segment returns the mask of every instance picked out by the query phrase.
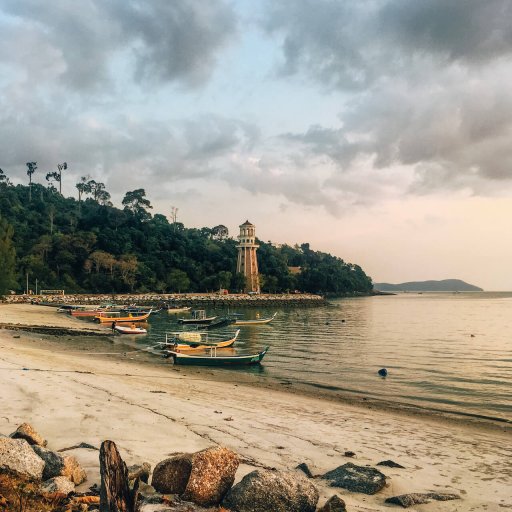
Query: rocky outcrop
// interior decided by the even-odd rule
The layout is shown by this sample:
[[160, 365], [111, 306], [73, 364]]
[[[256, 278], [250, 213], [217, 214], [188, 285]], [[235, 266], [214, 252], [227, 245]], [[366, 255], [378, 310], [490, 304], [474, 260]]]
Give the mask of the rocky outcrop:
[[306, 477], [311, 478], [313, 478], [313, 475], [309, 467], [306, 463], [301, 463], [297, 465], [295, 469], [300, 471], [304, 473]]
[[410, 507], [414, 505], [423, 504], [429, 503], [433, 501], [444, 501], [460, 499], [460, 496], [455, 494], [431, 493], [408, 493], [410, 494], [405, 494], [388, 498], [385, 502], [402, 506], [404, 508]]
[[191, 454], [181, 454], [158, 463], [153, 473], [152, 485], [159, 493], [178, 494], [185, 500], [205, 506], [211, 506], [219, 503], [234, 482], [235, 474], [239, 464], [238, 456], [229, 449], [222, 447], [214, 447]]
[[0, 437], [0, 472], [3, 470], [11, 470], [18, 474], [40, 480], [43, 474], [44, 462], [32, 449], [26, 440], [22, 439], [14, 439], [6, 437]]
[[37, 446], [33, 446], [33, 449], [38, 456], [43, 460], [45, 464], [43, 472], [43, 479], [45, 480], [60, 476], [65, 477], [76, 485], [80, 484], [86, 480], [87, 476], [85, 471], [75, 457], [67, 455], [64, 456], [59, 453]]
[[223, 502], [223, 507], [241, 512], [314, 512], [319, 498], [318, 490], [307, 478], [296, 471], [287, 472], [266, 470], [257, 470], [248, 474], [238, 484], [231, 488]]
[[75, 486], [70, 480], [62, 476], [58, 476], [45, 481], [41, 485], [41, 490], [43, 494], [51, 494], [55, 493], [68, 495], [75, 490]]
[[23, 423], [18, 427], [16, 431], [9, 436], [14, 439], [23, 439], [27, 441], [31, 445], [35, 445], [44, 447], [47, 445], [47, 441], [28, 423]]
[[371, 495], [376, 493], [382, 489], [386, 483], [386, 476], [378, 470], [374, 468], [356, 465], [352, 463], [347, 463], [324, 474], [322, 478], [328, 480], [331, 487], [338, 487], [346, 489], [353, 492], [357, 492]]
[[385, 460], [378, 463], [376, 464], [379, 466], [384, 466], [388, 467], [395, 468], [405, 469], [405, 467], [391, 460]]
[[325, 503], [323, 507], [318, 510], [318, 512], [346, 512], [346, 506], [344, 501], [338, 496], [334, 495]]

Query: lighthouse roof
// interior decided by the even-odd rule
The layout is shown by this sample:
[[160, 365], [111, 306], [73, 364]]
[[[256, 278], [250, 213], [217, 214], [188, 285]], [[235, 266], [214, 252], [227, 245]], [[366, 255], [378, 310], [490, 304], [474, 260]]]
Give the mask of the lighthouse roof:
[[240, 226], [240, 227], [245, 226], [255, 226], [252, 224], [247, 220], [241, 225]]

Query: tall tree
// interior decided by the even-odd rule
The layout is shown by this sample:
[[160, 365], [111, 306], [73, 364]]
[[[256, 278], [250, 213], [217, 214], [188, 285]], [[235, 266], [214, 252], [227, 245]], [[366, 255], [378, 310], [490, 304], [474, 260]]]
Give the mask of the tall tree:
[[151, 219], [151, 215], [147, 210], [152, 208], [150, 202], [145, 196], [145, 189], [136, 189], [136, 190], [127, 192], [123, 198], [122, 203], [126, 210], [131, 211], [139, 220], [146, 221]]
[[0, 294], [4, 294], [8, 292], [9, 289], [16, 286], [15, 275], [16, 254], [14, 246], [12, 242], [13, 232], [12, 226], [4, 219], [0, 217]]
[[61, 186], [62, 184], [62, 170], [67, 170], [67, 163], [65, 162], [62, 164], [58, 164], [57, 169], [58, 167], [58, 173], [59, 177], [58, 182], [59, 180], [59, 193], [62, 194]]
[[219, 225], [214, 227], [213, 227], [211, 231], [211, 235], [213, 239], [222, 240], [228, 237], [229, 236], [229, 232], [227, 227], [223, 225]]
[[29, 177], [29, 201], [31, 201], [32, 178], [33, 174], [37, 168], [37, 162], [28, 162], [26, 163], [27, 169], [27, 174]]

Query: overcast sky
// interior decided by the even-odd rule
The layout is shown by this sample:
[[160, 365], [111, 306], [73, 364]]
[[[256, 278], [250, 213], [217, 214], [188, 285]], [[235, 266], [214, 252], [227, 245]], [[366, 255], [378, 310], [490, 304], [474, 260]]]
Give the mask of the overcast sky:
[[330, 252], [362, 266], [376, 282], [460, 278], [489, 290], [512, 290], [512, 2], [505, 0], [195, 0], [0, 0], [0, 166], [15, 183], [27, 182], [25, 162], [38, 161], [34, 181], [45, 183], [44, 175], [66, 160], [69, 167], [63, 178], [63, 193], [77, 196], [75, 184], [84, 174], [105, 183], [118, 207], [126, 191], [143, 187], [157, 212], [169, 215], [172, 206], [178, 207], [178, 219], [190, 228], [226, 224], [233, 236], [246, 218], [256, 224], [258, 237], [278, 243], [310, 243], [314, 249]]

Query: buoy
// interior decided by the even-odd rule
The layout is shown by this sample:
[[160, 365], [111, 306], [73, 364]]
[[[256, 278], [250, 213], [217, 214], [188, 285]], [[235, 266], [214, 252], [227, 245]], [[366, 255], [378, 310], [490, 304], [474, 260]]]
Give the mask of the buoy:
[[378, 370], [378, 374], [383, 377], [386, 377], [388, 373], [387, 369], [385, 368], [381, 368], [383, 369]]

